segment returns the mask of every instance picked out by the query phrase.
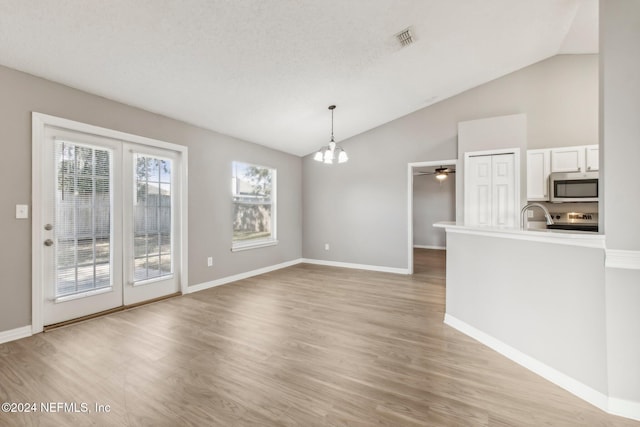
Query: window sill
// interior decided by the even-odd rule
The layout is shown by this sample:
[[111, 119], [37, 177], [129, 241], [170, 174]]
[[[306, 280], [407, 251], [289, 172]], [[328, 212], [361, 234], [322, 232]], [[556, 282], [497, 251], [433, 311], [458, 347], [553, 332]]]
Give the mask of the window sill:
[[236, 252], [253, 249], [277, 245], [280, 242], [277, 240], [269, 240], [265, 241], [259, 241], [248, 243], [238, 243], [233, 245], [231, 249], [232, 252]]

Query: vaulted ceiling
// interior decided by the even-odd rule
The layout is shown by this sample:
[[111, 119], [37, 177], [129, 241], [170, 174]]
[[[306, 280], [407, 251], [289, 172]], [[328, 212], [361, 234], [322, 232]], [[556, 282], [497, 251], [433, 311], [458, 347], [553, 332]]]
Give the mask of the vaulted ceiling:
[[[296, 155], [307, 155], [328, 141], [330, 130], [329, 104], [335, 104], [335, 135], [338, 142], [461, 92], [560, 53], [596, 53], [598, 48], [598, 0], [122, 0], [0, 0], [0, 64], [101, 96]], [[402, 48], [395, 35], [409, 27], [415, 42]]]

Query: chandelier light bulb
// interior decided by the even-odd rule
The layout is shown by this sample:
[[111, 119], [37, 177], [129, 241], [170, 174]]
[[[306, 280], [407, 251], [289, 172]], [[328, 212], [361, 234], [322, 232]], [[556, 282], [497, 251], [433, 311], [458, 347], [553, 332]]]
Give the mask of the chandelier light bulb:
[[341, 150], [338, 156], [338, 163], [344, 163], [348, 161], [348, 157], [347, 153], [343, 150]]

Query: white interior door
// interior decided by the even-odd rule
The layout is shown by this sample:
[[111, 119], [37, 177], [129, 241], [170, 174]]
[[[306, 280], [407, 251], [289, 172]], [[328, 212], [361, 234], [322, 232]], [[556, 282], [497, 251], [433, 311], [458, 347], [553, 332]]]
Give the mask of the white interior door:
[[44, 135], [42, 182], [43, 193], [41, 234], [45, 248], [42, 260], [42, 275], [45, 285], [43, 289], [43, 319], [45, 325], [52, 324], [117, 307], [122, 304], [122, 242], [121, 145], [118, 141], [54, 128], [47, 128]]
[[44, 299], [42, 317], [45, 326], [179, 292], [181, 256], [180, 235], [180, 189], [181, 157], [177, 152], [53, 127], [46, 127], [42, 147], [43, 170], [41, 176], [42, 199], [41, 234], [44, 250], [41, 259], [42, 294]]

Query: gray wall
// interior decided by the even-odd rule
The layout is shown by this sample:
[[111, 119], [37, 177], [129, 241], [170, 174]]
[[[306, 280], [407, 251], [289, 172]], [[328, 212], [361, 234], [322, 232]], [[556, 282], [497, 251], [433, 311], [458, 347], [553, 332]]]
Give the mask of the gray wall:
[[[401, 268], [408, 267], [407, 240], [407, 163], [457, 158], [457, 123], [462, 121], [520, 113], [527, 114], [527, 140], [530, 148], [551, 146], [555, 142], [559, 145], [597, 144], [598, 140], [598, 55], [561, 55], [546, 60], [403, 117], [342, 142], [350, 157], [349, 163], [327, 167], [306, 155], [303, 165], [303, 256], [307, 258]], [[324, 251], [324, 243], [331, 243], [331, 251]]]
[[450, 174], [445, 180], [439, 181], [432, 175], [414, 176], [413, 185], [413, 245], [420, 246], [439, 247], [444, 248], [446, 243], [446, 231], [441, 228], [434, 228], [433, 224], [440, 221], [455, 221], [456, 211], [456, 174]]
[[607, 268], [606, 273], [607, 343], [608, 359], [609, 393], [611, 397], [636, 402], [636, 414], [640, 415], [640, 351], [640, 270]]
[[602, 101], [603, 115], [604, 173], [605, 177], [604, 192], [610, 195], [605, 201], [605, 209], [606, 213], [605, 226], [608, 247], [619, 249], [640, 250], [640, 227], [628, 227], [629, 213], [637, 213], [640, 207], [640, 182], [637, 172], [640, 155], [640, 57], [638, 47], [640, 36], [640, 24], [638, 20], [640, 13], [640, 2], [631, 0], [617, 1], [602, 1], [601, 20], [602, 81], [604, 93]]
[[[637, 51], [640, 38], [640, 3], [636, 0], [600, 0], [600, 22], [602, 105], [602, 153], [605, 197], [604, 201], [606, 244], [608, 250], [640, 251], [640, 227], [636, 221], [630, 221], [629, 217], [636, 218], [640, 207], [640, 182], [637, 172], [640, 155], [640, 56]], [[607, 268], [606, 279], [609, 380], [610, 396], [640, 403], [640, 270], [630, 270]]]
[[[189, 146], [189, 284], [193, 285], [295, 259], [301, 258], [301, 158], [236, 139], [115, 102], [0, 66], [0, 116], [2, 120], [3, 167], [1, 185], [1, 211], [0, 233], [4, 242], [0, 249], [2, 284], [0, 288], [0, 332], [31, 324], [31, 221], [15, 219], [15, 204], [31, 204], [31, 112], [35, 111], [121, 131]], [[235, 253], [230, 252], [232, 232], [231, 177], [231, 163], [234, 159], [274, 167], [278, 169], [278, 237], [280, 244], [276, 246]], [[208, 269], [206, 262], [208, 255], [214, 258], [214, 266]]]
[[604, 272], [604, 250], [503, 238], [468, 235], [449, 232], [447, 236], [447, 313], [481, 331], [602, 393], [607, 395], [607, 372]]

